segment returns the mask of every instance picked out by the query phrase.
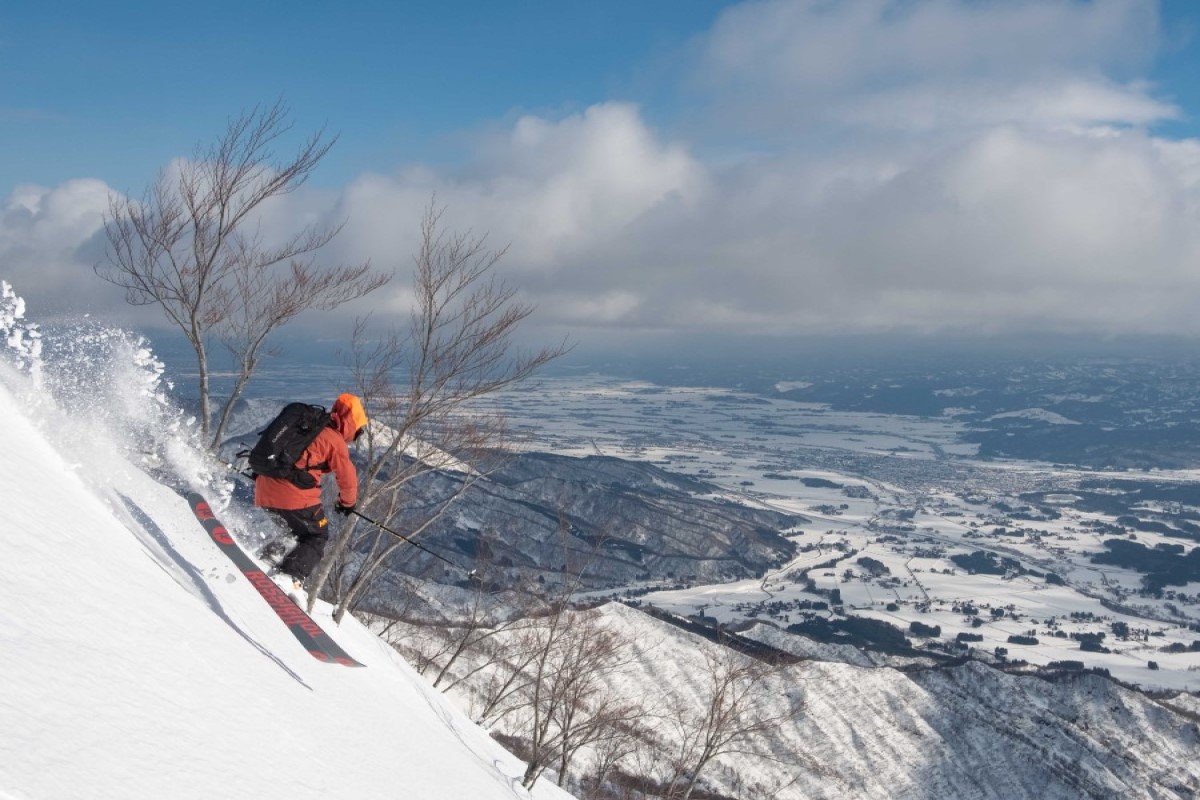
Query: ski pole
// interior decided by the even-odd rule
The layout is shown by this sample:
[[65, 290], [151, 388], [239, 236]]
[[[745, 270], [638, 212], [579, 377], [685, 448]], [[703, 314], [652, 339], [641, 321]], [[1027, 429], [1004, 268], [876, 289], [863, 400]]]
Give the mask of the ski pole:
[[[473, 569], [468, 570], [461, 566], [415, 541], [367, 516], [354, 509], [351, 513], [376, 527], [429, 554], [455, 568], [466, 572], [469, 579], [475, 577], [477, 571]], [[249, 478], [254, 478], [253, 473], [248, 473], [231, 464], [223, 462], [225, 466], [234, 472]]]
[[461, 566], [406, 536], [386, 526], [354, 509], [352, 513], [378, 528], [427, 553], [455, 568], [466, 572], [468, 578], [475, 577], [476, 570], [472, 569], [468, 570]]

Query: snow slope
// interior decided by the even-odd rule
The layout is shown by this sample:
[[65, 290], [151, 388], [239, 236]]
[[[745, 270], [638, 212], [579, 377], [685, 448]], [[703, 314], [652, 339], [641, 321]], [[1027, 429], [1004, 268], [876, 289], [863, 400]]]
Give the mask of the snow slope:
[[5, 454], [0, 466], [0, 799], [17, 800], [132, 798], [357, 798], [551, 800], [568, 796], [544, 780], [530, 794], [518, 785], [523, 766], [423, 681], [393, 651], [352, 620], [336, 628], [327, 616], [318, 618], [366, 670], [319, 663], [304, 651], [249, 584], [210, 541], [180, 496], [155, 482], [126, 458], [119, 440], [106, 447], [104, 433], [79, 430], [22, 375], [0, 364], [0, 406]]
[[[1005, 673], [972, 660], [955, 666], [896, 669], [813, 659], [772, 669], [755, 691], [755, 713], [771, 722], [765, 733], [739, 743], [735, 753], [721, 755], [702, 777], [702, 786], [720, 796], [793, 800], [1186, 800], [1200, 796], [1200, 731], [1195, 697], [1152, 698], [1094, 674], [1068, 673], [1053, 680]], [[721, 660], [724, 648], [624, 605], [610, 603], [597, 610], [603, 626], [620, 634], [629, 649], [619, 667], [600, 679], [620, 697], [640, 699], [648, 709], [639, 722], [652, 744], [627, 763], [661, 781], [668, 774], [648, 751], [659, 745], [666, 753], [680, 752], [680, 727], [656, 719], [678, 720], [681, 707], [703, 714], [712, 700], [705, 669], [708, 658]], [[488, 688], [489, 673], [471, 685], [458, 684], [464, 704], [481, 704], [475, 687]], [[464, 675], [481, 664], [458, 662], [456, 675]], [[507, 717], [496, 726], [515, 735], [518, 727]], [[424, 631], [414, 631], [403, 644], [414, 645]]]

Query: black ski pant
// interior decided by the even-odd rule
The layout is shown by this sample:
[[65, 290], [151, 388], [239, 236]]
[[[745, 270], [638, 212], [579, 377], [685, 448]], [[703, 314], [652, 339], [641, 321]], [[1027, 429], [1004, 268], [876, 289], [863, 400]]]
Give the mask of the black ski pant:
[[317, 505], [301, 509], [264, 509], [279, 518], [288, 528], [297, 541], [296, 546], [283, 558], [278, 567], [279, 571], [303, 580], [309, 576], [322, 558], [328, 538], [328, 521], [322, 506]]

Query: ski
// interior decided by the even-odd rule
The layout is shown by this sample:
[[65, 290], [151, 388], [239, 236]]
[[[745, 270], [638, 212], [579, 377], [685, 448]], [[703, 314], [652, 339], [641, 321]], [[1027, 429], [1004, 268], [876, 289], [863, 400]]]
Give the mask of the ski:
[[208, 502], [200, 495], [194, 492], [187, 492], [186, 497], [195, 515], [215, 543], [231, 560], [284, 623], [303, 647], [315, 658], [322, 661], [352, 667], [361, 667], [365, 666], [351, 657], [252, 560], [240, 547], [229, 532], [215, 516]]

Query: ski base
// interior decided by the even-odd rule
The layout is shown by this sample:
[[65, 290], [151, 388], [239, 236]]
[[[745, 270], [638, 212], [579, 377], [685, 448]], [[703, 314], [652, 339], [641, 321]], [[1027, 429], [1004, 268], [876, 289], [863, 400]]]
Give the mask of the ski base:
[[200, 495], [194, 492], [187, 492], [186, 497], [196, 517], [222, 552], [226, 554], [284, 623], [303, 647], [315, 658], [321, 661], [351, 667], [362, 667], [366, 666], [354, 659], [330, 636], [241, 549], [229, 532], [215, 516], [208, 502]]

